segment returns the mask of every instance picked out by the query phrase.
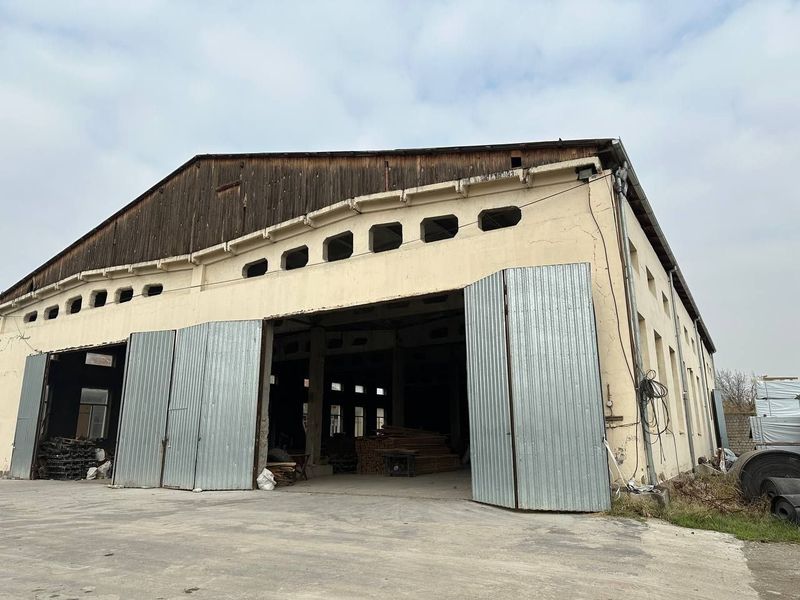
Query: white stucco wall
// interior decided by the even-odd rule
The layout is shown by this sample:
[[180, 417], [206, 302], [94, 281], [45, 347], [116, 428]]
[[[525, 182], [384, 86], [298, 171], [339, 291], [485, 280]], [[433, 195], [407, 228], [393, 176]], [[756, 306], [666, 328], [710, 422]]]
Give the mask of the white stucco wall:
[[[276, 317], [357, 305], [460, 288], [503, 268], [578, 262], [591, 262], [604, 400], [613, 399], [614, 414], [623, 416], [623, 425], [637, 421], [635, 397], [628, 367], [631, 363], [624, 288], [607, 172], [588, 184], [577, 182], [573, 165], [560, 171], [536, 174], [531, 182], [509, 177], [460, 190], [450, 183], [429, 186], [418, 195], [381, 194], [356, 204], [360, 213], [350, 210], [321, 211], [309, 224], [274, 232], [275, 242], [251, 234], [250, 250], [244, 243], [234, 252], [198, 252], [194, 264], [183, 261], [164, 262], [162, 272], [150, 267], [131, 273], [124, 269], [112, 270], [104, 280], [97, 273], [86, 276], [97, 280], [64, 284], [74, 286], [13, 309], [0, 319], [0, 471], [8, 470], [25, 357], [35, 351], [47, 351], [124, 340], [131, 332], [182, 327], [207, 321]], [[617, 426], [608, 429], [609, 443], [621, 460], [624, 477], [642, 478], [646, 468], [642, 448], [635, 448], [635, 426]], [[398, 221], [403, 224], [404, 244], [400, 249], [377, 254], [369, 252], [369, 228], [374, 224]], [[510, 205], [522, 207], [522, 221], [515, 227], [488, 232], [481, 231], [476, 224], [480, 210]], [[420, 241], [420, 223], [426, 216], [457, 215], [460, 229], [455, 238], [427, 244]], [[323, 239], [348, 230], [354, 235], [354, 256], [334, 263], [323, 263]], [[280, 270], [282, 252], [301, 245], [309, 246], [309, 265], [294, 271]], [[125, 304], [114, 304], [116, 290], [131, 285], [137, 294], [149, 283], [163, 283], [164, 294], [154, 297], [137, 297]], [[241, 267], [262, 257], [270, 261], [267, 275], [243, 280]], [[101, 308], [89, 308], [89, 294], [97, 289], [108, 289], [109, 304]], [[78, 314], [66, 315], [65, 303], [80, 293], [85, 307]], [[631, 238], [643, 258], [650, 246], [632, 225]], [[606, 240], [611, 264], [605, 264], [602, 240], [588, 207], [590, 202]], [[56, 320], [43, 320], [43, 309], [54, 304], [62, 306]], [[653, 321], [666, 341], [675, 337], [665, 323]], [[40, 311], [36, 323], [23, 323], [21, 317], [34, 309]], [[678, 447], [680, 466], [688, 469], [688, 449]], [[672, 461], [659, 466], [669, 476], [677, 470]], [[641, 310], [646, 318], [653, 309], [643, 301]], [[694, 366], [690, 348], [687, 353], [687, 366]]]

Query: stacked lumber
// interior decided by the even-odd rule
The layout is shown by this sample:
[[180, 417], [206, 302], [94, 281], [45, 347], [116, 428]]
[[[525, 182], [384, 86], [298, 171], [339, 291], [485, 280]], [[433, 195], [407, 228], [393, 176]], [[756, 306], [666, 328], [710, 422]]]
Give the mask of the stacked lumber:
[[415, 457], [416, 467], [416, 474], [425, 474], [460, 469], [460, 459], [447, 445], [445, 435], [425, 430], [385, 425], [375, 436], [356, 439], [356, 449], [358, 457], [358, 474], [383, 474], [385, 470], [384, 454], [391, 451], [413, 453]]
[[272, 472], [277, 486], [292, 485], [295, 483], [296, 475], [296, 462], [268, 462], [265, 467]]
[[40, 443], [38, 453], [38, 476], [43, 479], [78, 480], [86, 478], [88, 469], [98, 465], [95, 442], [88, 440], [81, 440], [59, 437], [54, 437]]

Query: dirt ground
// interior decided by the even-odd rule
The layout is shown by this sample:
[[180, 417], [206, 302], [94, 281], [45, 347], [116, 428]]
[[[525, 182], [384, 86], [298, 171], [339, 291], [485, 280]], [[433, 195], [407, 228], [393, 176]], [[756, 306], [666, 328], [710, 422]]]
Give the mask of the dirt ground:
[[151, 598], [454, 598], [618, 598], [630, 595], [653, 598], [786, 598], [799, 591], [796, 548], [751, 548], [727, 535], [679, 528], [657, 521], [646, 522], [589, 515], [514, 512], [481, 505], [465, 499], [459, 481], [418, 478], [396, 483], [385, 478], [333, 479], [316, 484], [312, 481], [287, 490], [195, 493], [165, 490], [111, 489], [100, 483], [0, 480], [0, 598], [82, 599]]

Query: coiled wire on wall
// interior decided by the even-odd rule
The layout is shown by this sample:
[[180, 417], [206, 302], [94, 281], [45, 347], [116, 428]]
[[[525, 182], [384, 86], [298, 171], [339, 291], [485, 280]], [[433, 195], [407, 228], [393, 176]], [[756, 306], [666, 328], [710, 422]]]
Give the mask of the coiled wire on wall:
[[[639, 398], [642, 405], [642, 414], [645, 419], [645, 423], [652, 435], [657, 436], [662, 459], [664, 458], [664, 454], [661, 436], [666, 433], [671, 433], [670, 426], [670, 415], [667, 403], [668, 389], [665, 385], [656, 380], [656, 371], [648, 370], [639, 382], [638, 389]], [[661, 404], [665, 422], [661, 424], [659, 418], [658, 404]]]

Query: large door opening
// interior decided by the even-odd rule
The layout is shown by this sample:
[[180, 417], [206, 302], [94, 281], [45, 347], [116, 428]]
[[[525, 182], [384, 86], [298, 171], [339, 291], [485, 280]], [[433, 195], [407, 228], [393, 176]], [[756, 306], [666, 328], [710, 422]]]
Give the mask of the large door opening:
[[12, 476], [21, 478], [74, 480], [86, 478], [88, 469], [102, 463], [112, 456], [116, 444], [121, 403], [126, 344], [122, 343], [31, 356], [27, 359], [12, 461]]
[[[388, 446], [412, 446], [414, 475], [461, 472], [468, 487], [468, 452], [469, 428], [466, 387], [466, 352], [462, 290], [452, 292], [283, 319], [274, 322], [275, 331], [269, 402], [269, 444], [271, 461], [302, 460], [315, 449], [311, 436], [318, 430], [318, 455], [309, 458], [333, 474], [388, 474], [384, 454], [390, 454]], [[313, 411], [314, 373], [322, 373], [320, 392], [322, 406]], [[395, 435], [407, 436], [403, 441], [389, 439]], [[322, 362], [322, 368], [315, 368], [314, 361]]]

